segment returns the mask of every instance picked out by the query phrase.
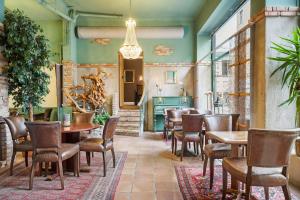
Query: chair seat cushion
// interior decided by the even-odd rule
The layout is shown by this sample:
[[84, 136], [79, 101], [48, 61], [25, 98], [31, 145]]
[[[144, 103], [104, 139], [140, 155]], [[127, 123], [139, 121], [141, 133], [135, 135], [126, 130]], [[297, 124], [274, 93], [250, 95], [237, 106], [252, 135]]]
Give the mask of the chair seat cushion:
[[64, 160], [68, 159], [72, 157], [77, 153], [79, 152], [79, 145], [77, 144], [62, 143], [61, 148], [62, 161], [63, 160]]
[[110, 149], [112, 146], [112, 142], [108, 142], [104, 148], [103, 143], [103, 139], [101, 138], [87, 138], [87, 139], [82, 141], [79, 143], [80, 147], [80, 151], [95, 152], [101, 152], [106, 148], [106, 149]]
[[221, 159], [225, 157], [229, 157], [231, 152], [231, 146], [227, 144], [221, 143], [212, 143], [214, 144], [209, 144], [205, 145], [204, 149], [204, 153], [209, 157], [216, 159]]
[[27, 141], [27, 140], [19, 144], [16, 144], [15, 147], [16, 151], [24, 151], [22, 152], [28, 151], [32, 151], [33, 149], [31, 141]]
[[[259, 186], [264, 186], [273, 187], [285, 185], [287, 184], [287, 180], [285, 176], [281, 174], [282, 170], [282, 168], [268, 168], [256, 167], [252, 167], [252, 184], [250, 185]], [[228, 172], [237, 179], [245, 183], [246, 181], [247, 173], [248, 169], [247, 162], [246, 158], [230, 158], [228, 157], [223, 159], [223, 166], [227, 172]]]
[[177, 140], [182, 141], [183, 141], [183, 139], [188, 142], [200, 142], [201, 138], [200, 139], [199, 133], [186, 133], [184, 138], [183, 133], [182, 131], [178, 131], [176, 132], [175, 132], [174, 136], [175, 136]]

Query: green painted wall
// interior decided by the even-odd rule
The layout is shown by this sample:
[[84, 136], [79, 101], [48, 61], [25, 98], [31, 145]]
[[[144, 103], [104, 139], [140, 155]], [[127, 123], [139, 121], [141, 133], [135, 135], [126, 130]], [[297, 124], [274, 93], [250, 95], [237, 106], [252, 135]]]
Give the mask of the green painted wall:
[[44, 21], [36, 21], [36, 23], [40, 25], [43, 30], [44, 34], [49, 41], [50, 49], [52, 54], [51, 59], [52, 62], [60, 63], [61, 61], [61, 46], [63, 41], [62, 28], [62, 21], [60, 20], [52, 20], [47, 21], [43, 20]]
[[[209, 35], [198, 35], [197, 38], [197, 61], [198, 61], [208, 54], [211, 50], [211, 36]], [[206, 57], [205, 60], [210, 60], [210, 57]]]
[[[181, 25], [184, 26], [185, 34], [183, 39], [137, 39], [144, 52], [144, 62], [162, 62], [164, 63], [169, 62], [175, 63], [180, 62], [186, 62], [190, 63], [195, 61], [195, 55], [194, 36], [193, 23], [188, 21], [151, 21], [137, 21], [137, 26], [177, 26]], [[104, 46], [97, 44], [91, 39], [77, 39], [77, 63], [118, 63], [118, 51], [122, 44], [124, 39], [112, 39], [110, 44]], [[125, 26], [125, 20], [109, 20], [89, 19], [83, 18], [78, 20], [78, 26]], [[155, 46], [160, 44], [174, 49], [174, 53], [169, 56], [158, 56], [153, 53]]]
[[4, 9], [5, 11], [4, 4], [4, 0], [0, 0], [0, 21], [1, 23], [4, 19]]

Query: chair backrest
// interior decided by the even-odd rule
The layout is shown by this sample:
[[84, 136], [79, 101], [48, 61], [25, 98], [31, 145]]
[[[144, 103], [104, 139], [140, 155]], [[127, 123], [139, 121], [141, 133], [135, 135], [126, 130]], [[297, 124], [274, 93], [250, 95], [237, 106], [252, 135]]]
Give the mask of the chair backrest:
[[108, 141], [112, 140], [118, 123], [119, 121], [119, 116], [111, 116], [106, 122], [104, 128], [102, 138], [103, 136], [104, 144], [107, 140]]
[[204, 121], [203, 115], [195, 114], [186, 114], [182, 115], [182, 127], [184, 132], [200, 132], [202, 131], [203, 119]]
[[248, 166], [261, 167], [281, 167], [288, 166], [289, 158], [293, 144], [300, 132], [300, 129], [282, 130], [276, 130], [254, 129], [250, 129], [248, 132], [247, 158], [247, 162]]
[[229, 115], [225, 115], [225, 114], [223, 115], [205, 115], [204, 118], [205, 125], [206, 129], [206, 131], [232, 131], [232, 117], [229, 113]]
[[18, 116], [16, 117], [10, 117], [4, 118], [4, 119], [10, 130], [11, 134], [13, 140], [16, 140], [22, 137], [26, 137], [28, 134], [27, 129], [25, 125], [25, 121], [24, 117]]
[[171, 118], [181, 118], [182, 116], [182, 115], [191, 113], [190, 112], [190, 110], [170, 110], [172, 111], [168, 112], [168, 116], [169, 120]]
[[93, 112], [84, 113], [74, 112], [73, 115], [73, 119], [74, 123], [92, 123], [94, 118], [95, 113]]
[[176, 110], [176, 108], [172, 107], [168, 108], [164, 108], [164, 114], [167, 115], [167, 112], [171, 110]]
[[60, 122], [27, 122], [25, 123], [29, 131], [31, 137], [33, 148], [36, 151], [44, 151], [42, 150], [49, 151], [58, 151], [58, 150], [61, 146], [61, 126]]
[[200, 112], [196, 109], [192, 109], [194, 110], [190, 110], [189, 114], [200, 114]]
[[232, 118], [232, 130], [234, 131], [238, 131], [238, 120], [240, 116], [240, 114], [231, 114]]

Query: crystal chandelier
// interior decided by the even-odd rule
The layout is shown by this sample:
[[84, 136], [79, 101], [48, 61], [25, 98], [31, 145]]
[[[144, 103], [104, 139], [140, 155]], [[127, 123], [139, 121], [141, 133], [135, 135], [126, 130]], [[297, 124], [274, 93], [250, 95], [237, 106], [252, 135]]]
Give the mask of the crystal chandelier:
[[[138, 59], [142, 51], [142, 49], [138, 44], [135, 32], [136, 23], [134, 19], [130, 18], [126, 21], [127, 32], [126, 30], [126, 33], [125, 40], [121, 48], [120, 47], [120, 51], [122, 55], [125, 59]], [[130, 11], [131, 9], [131, 0], [130, 1]]]

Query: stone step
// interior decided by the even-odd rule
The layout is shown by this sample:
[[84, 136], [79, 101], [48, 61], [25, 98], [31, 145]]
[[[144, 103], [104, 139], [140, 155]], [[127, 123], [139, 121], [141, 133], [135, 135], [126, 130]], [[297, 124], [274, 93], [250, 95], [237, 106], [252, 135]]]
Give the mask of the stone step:
[[140, 121], [140, 117], [134, 116], [121, 116], [119, 120], [121, 122], [139, 122]]
[[119, 122], [118, 125], [118, 127], [132, 127], [139, 128], [140, 126], [140, 122]]
[[140, 131], [139, 130], [135, 130], [121, 129], [117, 128], [115, 134], [118, 135], [133, 136], [138, 137], [140, 135]]
[[134, 116], [139, 117], [140, 115], [140, 111], [136, 111], [138, 112], [134, 111], [120, 110], [118, 113], [119, 116], [121, 117]]

